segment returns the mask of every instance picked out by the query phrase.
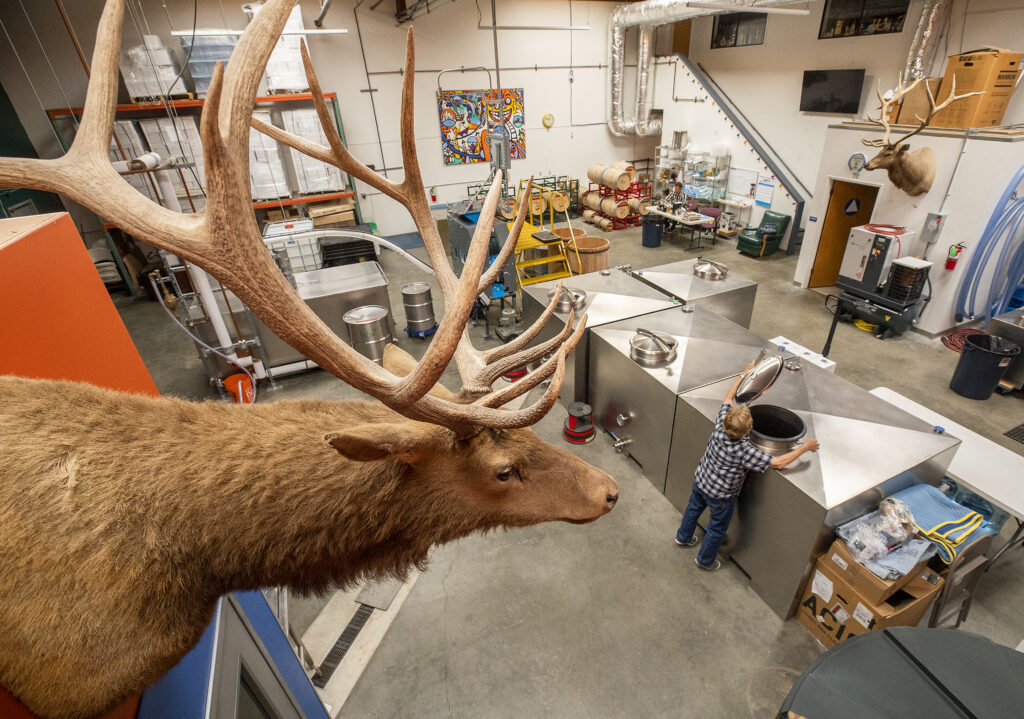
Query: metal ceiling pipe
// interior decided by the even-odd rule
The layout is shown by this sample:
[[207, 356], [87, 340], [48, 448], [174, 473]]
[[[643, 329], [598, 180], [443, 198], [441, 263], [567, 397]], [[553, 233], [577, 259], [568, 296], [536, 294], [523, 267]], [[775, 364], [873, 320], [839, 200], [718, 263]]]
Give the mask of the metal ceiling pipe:
[[[721, 0], [712, 3], [714, 8], [705, 8], [696, 0], [648, 0], [644, 2], [617, 6], [609, 18], [609, 94], [607, 125], [615, 136], [633, 135], [650, 135], [660, 133], [662, 123], [651, 119], [650, 85], [654, 59], [653, 42], [654, 31], [659, 26], [695, 17], [732, 12], [723, 8]], [[627, 28], [640, 25], [637, 61], [637, 92], [634, 117], [626, 119], [623, 104], [625, 36]], [[763, 0], [758, 7], [788, 4], [799, 0]], [[735, 8], [736, 13], [750, 8], [751, 3], [736, 2]]]
[[903, 76], [904, 81], [908, 82], [921, 78], [927, 77], [935, 58], [941, 36], [946, 27], [949, 17], [951, 0], [924, 0], [922, 11], [910, 48]]

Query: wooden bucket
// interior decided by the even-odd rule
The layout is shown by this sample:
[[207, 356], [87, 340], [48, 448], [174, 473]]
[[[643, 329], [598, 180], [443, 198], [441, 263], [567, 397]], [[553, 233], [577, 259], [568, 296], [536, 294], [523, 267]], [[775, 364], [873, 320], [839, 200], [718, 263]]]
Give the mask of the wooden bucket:
[[[603, 238], [584, 236], [576, 238], [576, 252], [570, 247], [567, 252], [570, 269], [575, 274], [583, 274], [608, 269], [608, 252], [610, 245], [609, 241]], [[579, 260], [577, 263], [577, 250]]]
[[622, 169], [629, 173], [631, 183], [636, 181], [637, 173], [635, 169], [628, 161], [623, 160], [612, 164], [614, 165], [610, 167]]
[[569, 199], [566, 194], [556, 191], [543, 191], [542, 196], [547, 203], [549, 205], [557, 212], [564, 212], [568, 209], [569, 203]]
[[626, 218], [629, 213], [629, 207], [626, 201], [619, 201], [612, 198], [608, 197], [602, 199], [600, 203], [600, 210], [606, 215], [620, 219]]
[[582, 237], [586, 235], [586, 231], [582, 228], [577, 227], [575, 228], [559, 228], [552, 231], [564, 241]]

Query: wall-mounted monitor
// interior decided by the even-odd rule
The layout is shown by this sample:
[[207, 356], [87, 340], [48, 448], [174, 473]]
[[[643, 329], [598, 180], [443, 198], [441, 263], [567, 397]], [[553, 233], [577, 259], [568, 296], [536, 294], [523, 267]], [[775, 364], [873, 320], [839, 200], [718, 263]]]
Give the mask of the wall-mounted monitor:
[[864, 69], [850, 69], [848, 70], [813, 70], [804, 71], [799, 111], [844, 114], [858, 114], [865, 73]]

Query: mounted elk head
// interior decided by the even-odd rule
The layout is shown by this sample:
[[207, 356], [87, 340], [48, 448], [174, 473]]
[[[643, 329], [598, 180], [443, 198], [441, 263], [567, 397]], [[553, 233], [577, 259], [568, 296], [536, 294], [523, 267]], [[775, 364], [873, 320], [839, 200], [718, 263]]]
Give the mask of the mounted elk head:
[[938, 111], [959, 100], [984, 93], [973, 92], [957, 96], [955, 76], [953, 77], [950, 95], [943, 103], [936, 105], [930, 87], [925, 83], [930, 110], [925, 118], [915, 115], [920, 124], [918, 128], [895, 140], [890, 139], [891, 128], [887, 116], [901, 99], [913, 90], [923, 79], [918, 79], [905, 88], [901, 74], [895, 89], [883, 96], [879, 85], [877, 93], [880, 104], [880, 115], [878, 119], [868, 116], [868, 120], [883, 127], [885, 131], [883, 138], [879, 140], [860, 139], [864, 145], [881, 148], [878, 154], [866, 163], [865, 170], [886, 169], [891, 183], [911, 196], [919, 196], [928, 192], [933, 183], [936, 169], [934, 153], [930, 147], [924, 147], [912, 152], [906, 141], [926, 128]]
[[[280, 337], [325, 369], [378, 401], [289, 401], [243, 406], [140, 397], [75, 383], [0, 377], [0, 683], [43, 719], [79, 719], [98, 715], [149, 685], [193, 647], [211, 619], [218, 596], [234, 590], [284, 585], [315, 591], [369, 577], [400, 576], [426, 563], [432, 547], [477, 531], [555, 521], [590, 522], [611, 510], [619, 496], [613, 478], [528, 430], [556, 403], [568, 354], [583, 335], [586, 318], [538, 347], [526, 348], [553, 313], [555, 304], [514, 342], [484, 352], [473, 348], [465, 328], [474, 299], [504, 266], [520, 234], [524, 208], [497, 260], [483, 273], [501, 178], [499, 173], [488, 195], [460, 278], [451, 270], [426, 201], [413, 135], [414, 43], [410, 29], [403, 82], [401, 126], [405, 179], [399, 184], [384, 179], [351, 156], [339, 138], [304, 47], [303, 54], [312, 95], [331, 146], [322, 147], [251, 119], [257, 85], [295, 0], [269, 0], [238, 41], [227, 70], [218, 64], [200, 120], [207, 179], [207, 206], [197, 214], [173, 213], [139, 194], [113, 170], [107, 154], [114, 116], [123, 0], [108, 0], [101, 19], [83, 116], [71, 150], [56, 160], [0, 158], [0, 185], [61, 192], [129, 232], [214, 274]], [[248, 164], [249, 125], [313, 157], [334, 165], [407, 206], [421, 235], [446, 301], [444, 319], [420, 362], [391, 347], [381, 368], [348, 347], [302, 302], [270, 258], [251, 209]], [[515, 384], [494, 392], [490, 387], [503, 373], [550, 354], [550, 360]], [[456, 394], [436, 383], [454, 356], [464, 388]], [[512, 411], [503, 406], [549, 379], [551, 384], [534, 403]]]

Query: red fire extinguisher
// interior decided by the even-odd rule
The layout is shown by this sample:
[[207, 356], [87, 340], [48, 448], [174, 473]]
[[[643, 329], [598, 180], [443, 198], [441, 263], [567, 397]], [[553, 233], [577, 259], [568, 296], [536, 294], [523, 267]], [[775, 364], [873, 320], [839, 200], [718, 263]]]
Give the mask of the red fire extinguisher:
[[436, 187], [432, 187], [431, 186], [430, 191], [431, 202], [437, 202], [437, 189]]
[[958, 243], [949, 247], [948, 253], [945, 264], [945, 268], [948, 270], [953, 270], [956, 266], [958, 258], [961, 253], [966, 247], [963, 243]]

